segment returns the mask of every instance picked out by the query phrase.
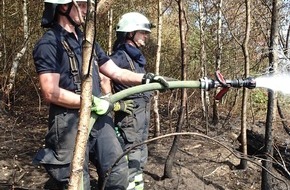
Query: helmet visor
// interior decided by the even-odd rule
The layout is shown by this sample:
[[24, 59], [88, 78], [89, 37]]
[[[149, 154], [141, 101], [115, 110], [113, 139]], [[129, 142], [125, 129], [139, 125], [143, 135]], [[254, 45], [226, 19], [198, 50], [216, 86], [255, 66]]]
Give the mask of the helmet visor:
[[146, 23], [142, 25], [144, 26], [143, 27], [150, 30], [153, 28], [156, 28], [154, 27], [156, 26], [151, 23]]

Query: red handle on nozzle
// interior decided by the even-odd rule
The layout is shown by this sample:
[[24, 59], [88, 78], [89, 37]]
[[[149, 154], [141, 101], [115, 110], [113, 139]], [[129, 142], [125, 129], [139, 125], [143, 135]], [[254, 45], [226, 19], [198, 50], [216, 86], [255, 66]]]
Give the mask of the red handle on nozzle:
[[216, 100], [221, 100], [224, 95], [226, 94], [229, 89], [229, 87], [223, 87], [215, 97]]
[[229, 87], [229, 86], [226, 82], [226, 81], [223, 76], [218, 69], [215, 73], [217, 81], [224, 87]]
[[226, 94], [229, 89], [230, 85], [226, 83], [226, 81], [223, 76], [218, 69], [215, 73], [217, 80], [220, 84], [221, 84], [222, 88], [219, 92], [215, 97], [216, 100], [221, 100], [224, 95]]

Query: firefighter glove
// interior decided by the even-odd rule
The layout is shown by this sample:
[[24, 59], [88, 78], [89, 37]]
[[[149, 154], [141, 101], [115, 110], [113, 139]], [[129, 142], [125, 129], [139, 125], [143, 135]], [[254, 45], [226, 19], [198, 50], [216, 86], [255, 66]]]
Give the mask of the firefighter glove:
[[134, 114], [133, 113], [134, 105], [134, 101], [132, 100], [123, 100], [125, 101], [121, 101], [114, 103], [114, 108], [112, 109], [116, 112], [117, 111], [122, 111], [130, 115]]
[[112, 112], [113, 106], [113, 105], [109, 100], [104, 97], [100, 97], [100, 98], [93, 96], [92, 97], [92, 104], [91, 111], [95, 112], [98, 115], [103, 115], [108, 114], [111, 110]]
[[157, 75], [156, 75], [152, 73], [147, 73], [143, 76], [142, 80], [142, 84], [146, 84], [155, 82], [159, 83], [165, 87], [168, 88], [169, 86], [168, 82], [164, 79], [164, 77]]

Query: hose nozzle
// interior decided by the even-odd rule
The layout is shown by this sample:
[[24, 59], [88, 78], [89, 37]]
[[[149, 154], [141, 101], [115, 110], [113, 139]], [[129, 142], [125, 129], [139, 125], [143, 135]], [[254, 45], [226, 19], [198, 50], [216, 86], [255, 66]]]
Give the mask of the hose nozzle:
[[222, 90], [217, 94], [216, 99], [221, 99], [226, 92], [231, 88], [229, 87], [237, 88], [246, 87], [244, 88], [252, 89], [256, 87], [256, 80], [252, 77], [248, 77], [244, 79], [237, 79], [229, 80], [225, 80], [222, 74], [221, 74], [218, 69], [215, 74], [216, 74], [216, 79], [218, 80], [213, 80], [206, 77], [200, 79], [200, 87], [201, 89], [210, 90], [214, 88], [221, 87], [222, 87]]
[[255, 79], [251, 77], [246, 77], [248, 78], [242, 79], [226, 80], [226, 84], [227, 84], [231, 87], [239, 88], [244, 87], [249, 88], [247, 89], [252, 89], [256, 87], [256, 83]]

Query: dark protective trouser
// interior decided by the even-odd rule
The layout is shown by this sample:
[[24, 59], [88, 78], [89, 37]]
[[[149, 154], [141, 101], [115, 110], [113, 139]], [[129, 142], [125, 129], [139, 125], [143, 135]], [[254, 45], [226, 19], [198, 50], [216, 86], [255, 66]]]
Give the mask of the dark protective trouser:
[[[97, 170], [99, 177], [99, 188], [101, 189], [108, 171], [112, 167], [115, 162], [123, 153], [121, 146], [116, 136], [115, 131], [113, 127], [113, 121], [111, 116], [103, 116], [97, 119], [96, 124], [92, 130], [89, 137], [90, 151], [90, 159], [94, 164], [97, 168]], [[109, 177], [106, 182], [105, 187], [106, 190], [125, 190], [128, 185], [128, 164], [125, 156], [123, 156], [119, 162], [113, 167]]]
[[[133, 115], [129, 115], [122, 112], [115, 112], [115, 125], [121, 127], [124, 145], [123, 146], [125, 150], [129, 148], [134, 144], [138, 143], [143, 142], [148, 139], [148, 134], [150, 118], [150, 103], [149, 99], [139, 98], [134, 99], [136, 107], [134, 108]], [[144, 144], [138, 147], [137, 147], [130, 151], [128, 155], [129, 177], [129, 181], [134, 181], [134, 177], [141, 174], [142, 176], [143, 168], [147, 162], [148, 154], [147, 144]]]
[[[71, 170], [70, 165], [73, 155], [75, 144], [75, 139], [77, 132], [78, 123], [78, 119], [79, 115], [78, 110], [72, 109], [68, 109], [54, 106], [50, 109], [49, 118], [49, 129], [47, 135], [46, 133], [45, 142], [46, 148], [39, 150], [34, 159], [33, 162], [34, 163], [43, 165], [47, 172], [54, 180], [58, 185], [59, 189], [65, 189], [69, 180]], [[87, 146], [86, 156], [86, 160], [84, 163], [83, 177], [84, 181], [84, 190], [90, 190], [90, 179], [88, 167], [88, 148]]]
[[[73, 110], [57, 107], [58, 109], [50, 109], [49, 126], [49, 130], [45, 138], [46, 148], [40, 150], [34, 159], [34, 163], [42, 164], [45, 168], [50, 176], [62, 186], [65, 187], [69, 180], [71, 170], [70, 165], [73, 155], [75, 144], [75, 139], [77, 132], [79, 114], [77, 110]], [[117, 159], [117, 155], [119, 155], [123, 152], [112, 128], [113, 124], [111, 116], [100, 116], [92, 129], [93, 134], [90, 134], [86, 154], [86, 159], [84, 163], [83, 180], [84, 178], [84, 190], [90, 190], [90, 179], [88, 165], [89, 153], [89, 149], [93, 150], [97, 150], [95, 156], [101, 162], [94, 162], [98, 163], [99, 183], [102, 183], [104, 174], [111, 165], [113, 161]], [[107, 189], [125, 189], [128, 184], [128, 166], [125, 158], [124, 157], [113, 170], [106, 185]]]

